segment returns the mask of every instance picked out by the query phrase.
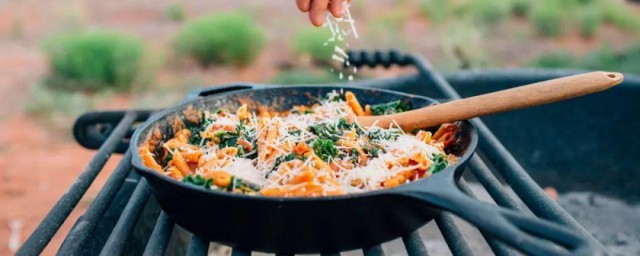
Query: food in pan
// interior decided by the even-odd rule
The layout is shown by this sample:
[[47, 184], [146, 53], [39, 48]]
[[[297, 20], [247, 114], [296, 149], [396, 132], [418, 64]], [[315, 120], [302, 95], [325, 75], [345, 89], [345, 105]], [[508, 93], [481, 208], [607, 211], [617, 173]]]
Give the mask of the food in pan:
[[429, 176], [456, 162], [456, 157], [445, 150], [453, 141], [459, 126], [453, 124], [443, 124], [433, 133], [427, 130], [418, 130], [405, 133], [396, 126], [386, 127], [364, 127], [347, 121], [349, 116], [393, 114], [411, 109], [408, 103], [397, 101], [363, 107], [353, 93], [332, 91], [315, 104], [307, 106], [301, 105], [286, 111], [272, 111], [265, 107], [257, 107], [254, 112], [245, 104], [234, 110], [201, 111], [190, 107], [172, 120], [170, 136], [161, 136], [161, 131], [157, 128], [138, 149], [144, 165], [172, 178], [209, 189], [256, 195], [284, 197], [311, 197], [363, 192], [394, 187]]

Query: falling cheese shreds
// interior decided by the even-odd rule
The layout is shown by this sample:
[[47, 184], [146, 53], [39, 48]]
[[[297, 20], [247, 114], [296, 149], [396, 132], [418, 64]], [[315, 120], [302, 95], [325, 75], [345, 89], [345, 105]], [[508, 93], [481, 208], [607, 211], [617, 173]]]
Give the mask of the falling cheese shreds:
[[348, 56], [344, 49], [343, 49], [340, 47], [336, 45], [335, 47], [334, 45], [334, 51], [345, 58], [348, 58]]
[[[351, 6], [346, 1], [342, 3], [345, 10], [345, 16], [338, 18], [334, 17], [329, 13], [325, 16], [325, 20], [323, 27], [327, 28], [331, 34], [330, 37], [322, 44], [325, 46], [333, 45], [334, 49], [331, 59], [334, 60], [347, 67], [351, 66], [346, 49], [340, 47], [339, 42], [343, 41], [352, 35], [357, 39], [358, 35], [355, 25], [355, 22], [349, 10]], [[348, 76], [349, 81], [353, 81], [353, 75]], [[340, 80], [343, 80], [343, 73], [339, 73]], [[347, 42], [345, 47], [349, 47], [350, 44]], [[353, 74], [356, 74], [355, 68]]]

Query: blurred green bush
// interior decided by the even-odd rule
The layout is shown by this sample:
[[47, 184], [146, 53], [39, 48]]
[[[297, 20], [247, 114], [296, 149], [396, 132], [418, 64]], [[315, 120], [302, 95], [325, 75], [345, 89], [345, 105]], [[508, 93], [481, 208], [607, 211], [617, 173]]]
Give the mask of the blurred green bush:
[[581, 62], [581, 67], [587, 69], [610, 70], [610, 71], [625, 72], [640, 74], [640, 44], [635, 44], [620, 50], [616, 50], [606, 45], [599, 48], [587, 54]]
[[532, 2], [531, 0], [512, 0], [512, 4], [511, 9], [512, 14], [517, 17], [524, 17], [528, 16], [529, 13], [531, 8]]
[[175, 42], [176, 49], [179, 54], [189, 56], [198, 62], [201, 66], [205, 67], [215, 63], [243, 66], [249, 64], [254, 61], [261, 52], [265, 42], [265, 37], [264, 33], [248, 14], [237, 12], [226, 12], [212, 14], [186, 23], [177, 36]]
[[142, 65], [144, 52], [144, 45], [142, 41], [135, 37], [114, 32], [95, 30], [91, 31], [78, 31], [54, 36], [45, 40], [43, 46], [43, 50], [49, 61], [51, 72], [45, 83], [52, 88], [57, 88], [71, 90], [96, 91], [105, 89], [126, 90], [132, 87]]
[[307, 26], [296, 35], [293, 42], [293, 49], [296, 55], [308, 55], [315, 61], [325, 64], [330, 63], [334, 50], [335, 43], [329, 43], [325, 44], [332, 35], [328, 29], [311, 27]]
[[437, 24], [463, 19], [467, 19], [474, 22], [473, 26], [482, 25], [493, 25], [509, 19], [509, 16], [526, 17], [535, 28], [539, 35], [547, 37], [556, 37], [562, 35], [565, 31], [565, 27], [571, 26], [579, 31], [582, 37], [587, 38], [593, 37], [603, 23], [609, 23], [623, 30], [633, 32], [640, 32], [640, 18], [625, 1], [599, 0], [476, 0], [460, 0], [456, 1], [446, 0], [419, 0], [420, 11], [430, 21]]
[[561, 1], [555, 0], [543, 0], [536, 2], [531, 11], [530, 15], [530, 19], [536, 28], [539, 34], [546, 36], [559, 36], [563, 31], [563, 6]]
[[420, 0], [420, 9], [423, 15], [425, 16], [433, 22], [436, 23], [444, 22], [452, 13], [454, 8], [454, 5], [451, 0]]
[[576, 17], [578, 21], [580, 33], [582, 37], [587, 38], [592, 38], [595, 34], [603, 22], [603, 14], [600, 9], [596, 6], [591, 5], [583, 8], [578, 9], [577, 12]]
[[185, 16], [185, 12], [184, 5], [180, 3], [175, 3], [168, 5], [165, 10], [165, 16], [171, 20], [177, 22], [181, 22], [184, 20]]
[[511, 12], [512, 6], [511, 0], [473, 0], [469, 2], [464, 15], [467, 15], [473, 19], [473, 21], [488, 25], [492, 25], [497, 23], [508, 18]]
[[334, 49], [333, 44], [329, 45], [324, 43], [331, 37], [331, 31], [324, 28], [307, 27], [296, 34], [292, 42], [293, 51], [298, 55], [308, 55], [315, 61], [327, 63], [331, 61], [331, 55], [333, 55]]
[[577, 64], [574, 56], [568, 51], [557, 51], [555, 52], [547, 53], [533, 60], [528, 65], [532, 67], [555, 68], [577, 68]]
[[598, 70], [604, 70], [620, 72], [626, 72], [640, 74], [640, 44], [635, 44], [620, 50], [615, 50], [608, 46], [603, 46], [587, 54], [583, 57], [575, 57], [566, 51], [562, 51], [545, 54], [535, 59], [528, 64], [532, 67], [557, 68], [572, 68]]
[[[337, 72], [330, 72], [324, 71], [312, 72], [307, 70], [299, 69], [292, 69], [290, 70], [283, 70], [278, 73], [270, 82], [274, 84], [288, 85], [293, 84], [313, 84], [332, 83], [336, 83], [341, 81]], [[342, 81], [344, 82], [346, 80], [346, 76]]]
[[595, 0], [597, 6], [602, 12], [604, 21], [611, 23], [621, 29], [628, 31], [636, 32], [640, 31], [640, 15], [635, 14], [629, 7], [627, 3], [622, 2], [618, 1], [604, 0]]

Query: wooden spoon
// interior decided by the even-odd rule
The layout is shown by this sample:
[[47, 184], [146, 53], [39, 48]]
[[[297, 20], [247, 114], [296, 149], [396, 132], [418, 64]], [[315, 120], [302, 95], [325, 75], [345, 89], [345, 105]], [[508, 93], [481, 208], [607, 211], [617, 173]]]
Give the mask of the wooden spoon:
[[623, 75], [619, 73], [598, 71], [589, 73], [565, 77], [541, 82], [509, 89], [448, 102], [396, 114], [379, 116], [357, 116], [356, 119], [359, 124], [365, 126], [372, 126], [375, 122], [377, 126], [386, 128], [395, 121], [403, 130], [408, 131], [419, 128], [430, 127], [446, 123], [478, 117], [486, 115], [531, 107], [564, 100], [598, 92], [619, 84], [623, 81]]

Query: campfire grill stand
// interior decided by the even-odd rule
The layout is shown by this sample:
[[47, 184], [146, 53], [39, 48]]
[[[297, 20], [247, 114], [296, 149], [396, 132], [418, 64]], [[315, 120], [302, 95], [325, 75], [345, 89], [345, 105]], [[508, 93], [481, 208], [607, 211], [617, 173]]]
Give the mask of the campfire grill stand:
[[[145, 206], [149, 205], [150, 191], [145, 180], [132, 171], [131, 153], [128, 149], [128, 141], [137, 123], [144, 121], [150, 116], [151, 111], [130, 110], [125, 112], [96, 112], [83, 115], [74, 125], [74, 134], [79, 143], [90, 149], [98, 149], [97, 153], [75, 181], [18, 251], [17, 255], [36, 255], [41, 253], [78, 203], [113, 153], [124, 153], [124, 156], [83, 216], [78, 219], [59, 250], [59, 255], [81, 255], [88, 254], [113, 255], [130, 254], [133, 232], [142, 222], [153, 223], [138, 247], [146, 255], [164, 255], [175, 224], [162, 212], [154, 219], [145, 218]], [[480, 137], [479, 152], [471, 159], [469, 167], [473, 175], [498, 205], [540, 217], [568, 227], [590, 238], [605, 252], [604, 248], [573, 218], [555, 202], [551, 200], [482, 121], [476, 118], [470, 121], [476, 126]], [[392, 65], [416, 67], [418, 74], [389, 79], [375, 79], [357, 83], [362, 86], [390, 89], [424, 95], [428, 93], [449, 99], [459, 99], [460, 95], [453, 88], [444, 76], [434, 70], [430, 63], [420, 56], [401, 54], [395, 51], [376, 53], [360, 52], [349, 52], [351, 65], [375, 67], [380, 66], [388, 67]], [[452, 74], [450, 80], [472, 83], [477, 76], [487, 80], [508, 80], [523, 84], [567, 75], [573, 72], [530, 72], [518, 71], [513, 73], [475, 74], [468, 75]], [[435, 218], [435, 222], [453, 255], [475, 255], [450, 213], [444, 212]], [[401, 238], [409, 255], [428, 255], [425, 244], [416, 231]], [[491, 237], [481, 233], [495, 255], [516, 255], [516, 251]], [[193, 235], [186, 255], [206, 255], [210, 243]], [[200, 90], [190, 95], [187, 99], [221, 92], [219, 88], [214, 87]], [[364, 255], [385, 255], [380, 244], [369, 248], [362, 248]], [[458, 186], [471, 197], [476, 197], [463, 177]], [[250, 255], [251, 252], [233, 249], [233, 256]], [[496, 174], [502, 177], [515, 193], [509, 193]]]

